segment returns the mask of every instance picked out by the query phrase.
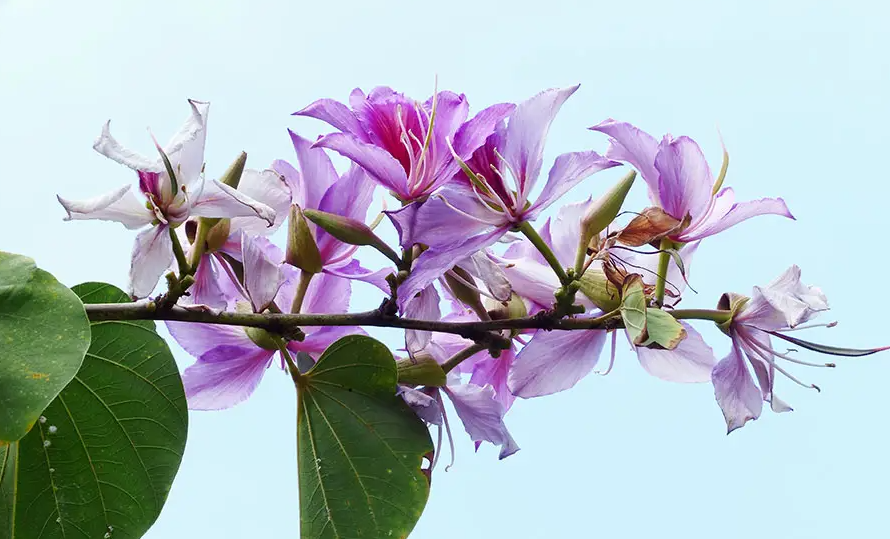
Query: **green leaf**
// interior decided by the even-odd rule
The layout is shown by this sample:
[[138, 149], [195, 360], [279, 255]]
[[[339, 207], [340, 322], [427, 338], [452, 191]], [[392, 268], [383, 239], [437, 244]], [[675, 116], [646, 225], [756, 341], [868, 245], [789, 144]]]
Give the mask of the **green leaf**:
[[[36, 426], [22, 440], [0, 449], [0, 539], [141, 538], [158, 516], [177, 471], [185, 445], [187, 426], [186, 402], [177, 367], [166, 343], [155, 333], [153, 321], [92, 323], [92, 344], [74, 380], [47, 407]], [[128, 301], [124, 293], [109, 285], [90, 283], [73, 288], [86, 303]]]
[[72, 379], [80, 367], [90, 343], [90, 326], [81, 301], [74, 292], [58, 282], [52, 275], [36, 267], [33, 259], [0, 251], [0, 445], [20, 439], [28, 433], [43, 410]]
[[687, 333], [684, 327], [670, 314], [658, 308], [648, 308], [646, 321], [647, 325], [648, 339], [640, 345], [645, 346], [656, 344], [665, 349], [672, 350], [677, 347], [682, 340], [686, 338]]
[[648, 339], [647, 324], [647, 303], [641, 276], [637, 274], [631, 274], [626, 277], [622, 286], [621, 315], [628, 333], [634, 345], [640, 345]]
[[423, 458], [434, 450], [426, 426], [396, 394], [397, 370], [392, 354], [383, 344], [369, 337], [355, 335], [345, 337], [332, 344], [319, 359], [315, 367], [300, 379], [298, 390], [298, 448], [301, 536], [318, 539], [355, 538], [404, 538], [410, 533], [422, 513], [429, 494], [430, 481], [422, 467]]

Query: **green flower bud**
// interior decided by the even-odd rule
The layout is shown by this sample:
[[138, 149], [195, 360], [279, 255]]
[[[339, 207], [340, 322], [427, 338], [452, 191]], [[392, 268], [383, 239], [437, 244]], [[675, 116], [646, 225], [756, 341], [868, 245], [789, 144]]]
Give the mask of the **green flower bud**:
[[246, 327], [244, 330], [248, 337], [258, 346], [266, 350], [279, 350], [278, 345], [275, 337], [267, 331], [261, 328], [251, 327]]
[[624, 201], [636, 177], [636, 171], [631, 171], [597, 200], [591, 203], [581, 221], [582, 233], [582, 243], [585, 250], [591, 239], [605, 229], [616, 217], [620, 211]]
[[446, 383], [446, 375], [441, 367], [432, 356], [424, 352], [414, 354], [414, 358], [403, 359], [396, 362], [398, 373], [398, 383], [413, 386], [422, 385], [430, 387], [443, 387]]
[[360, 246], [372, 246], [398, 265], [402, 264], [401, 258], [387, 245], [365, 224], [359, 221], [342, 216], [317, 210], [305, 209], [303, 213], [305, 217], [330, 234], [335, 238], [345, 243]]
[[474, 279], [464, 270], [459, 267], [454, 266], [451, 271], [444, 274], [445, 281], [455, 298], [469, 307], [478, 314], [486, 311], [482, 302], [479, 290], [466, 284], [469, 283], [474, 283]]
[[580, 283], [580, 291], [597, 307], [605, 312], [610, 312], [621, 306], [621, 300], [619, 290], [609, 280], [602, 269], [590, 267], [582, 276], [578, 282]]
[[308, 273], [319, 273], [322, 269], [322, 263], [316, 241], [300, 208], [296, 205], [292, 205], [290, 211], [286, 255], [286, 262]]

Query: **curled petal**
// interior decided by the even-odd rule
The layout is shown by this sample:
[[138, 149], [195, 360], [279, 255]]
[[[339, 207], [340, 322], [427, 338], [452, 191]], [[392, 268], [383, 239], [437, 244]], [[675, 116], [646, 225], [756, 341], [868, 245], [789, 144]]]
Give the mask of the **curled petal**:
[[592, 130], [602, 132], [610, 137], [610, 144], [605, 154], [606, 158], [612, 159], [629, 163], [638, 170], [649, 188], [650, 199], [655, 204], [660, 204], [658, 196], [658, 182], [659, 174], [654, 165], [658, 147], [658, 140], [629, 123], [616, 121], [610, 118], [590, 128]]
[[503, 407], [495, 398], [494, 389], [489, 386], [481, 387], [474, 384], [448, 385], [445, 390], [472, 441], [487, 441], [502, 448], [499, 457], [502, 459], [516, 452], [519, 448], [507, 429], [503, 421], [504, 411]]
[[269, 235], [276, 231], [287, 218], [291, 200], [291, 192], [282, 175], [273, 170], [268, 169], [261, 171], [246, 169], [243, 173], [237, 191], [248, 198], [265, 205], [272, 209], [275, 215], [274, 221], [271, 226], [254, 215], [247, 217], [237, 217], [231, 220], [230, 230], [240, 230], [247, 234], [256, 235]]
[[133, 248], [130, 272], [130, 294], [136, 297], [143, 298], [149, 296], [157, 284], [161, 276], [171, 265], [173, 258], [172, 241], [169, 235], [169, 228], [165, 225], [158, 225], [143, 231], [137, 235]]
[[651, 375], [667, 381], [686, 383], [694, 383], [707, 382], [711, 380], [711, 373], [716, 362], [712, 348], [708, 345], [697, 331], [690, 325], [682, 321], [681, 325], [686, 329], [687, 335], [675, 349], [671, 350], [636, 347], [637, 356], [643, 368]]
[[539, 330], [517, 356], [509, 375], [508, 386], [514, 395], [524, 398], [538, 397], [555, 393], [571, 388], [594, 368], [602, 351], [606, 340], [607, 332], [596, 330], [562, 331], [558, 330], [550, 331]]
[[137, 229], [151, 223], [154, 219], [154, 213], [138, 200], [132, 192], [132, 186], [128, 185], [110, 193], [84, 201], [73, 201], [57, 196], [58, 201], [65, 209], [67, 213], [65, 220], [84, 220], [95, 219], [119, 222], [129, 229]]
[[385, 278], [394, 271], [390, 268], [384, 268], [376, 271], [367, 269], [361, 266], [358, 260], [352, 259], [349, 263], [343, 266], [323, 268], [323, 272], [338, 277], [345, 279], [356, 280], [368, 283], [376, 287], [388, 295], [391, 292], [389, 284]]
[[150, 158], [128, 149], [122, 146], [110, 133], [110, 119], [103, 127], [101, 134], [93, 143], [93, 149], [99, 153], [110, 159], [134, 170], [159, 173], [165, 171], [164, 166], [158, 158]]
[[270, 226], [274, 225], [276, 218], [276, 213], [272, 208], [253, 199], [233, 188], [216, 180], [205, 183], [192, 204], [191, 211], [191, 216], [221, 218], [244, 217], [257, 217], [265, 221]]
[[419, 418], [429, 424], [433, 424], [441, 426], [443, 423], [443, 413], [441, 407], [435, 398], [421, 391], [405, 386], [399, 386], [397, 389], [397, 395], [401, 396], [405, 402], [417, 414]]
[[273, 352], [253, 346], [241, 346], [219, 345], [205, 353], [196, 363], [185, 369], [182, 377], [189, 408], [193, 410], [216, 410], [228, 408], [245, 400], [251, 395], [260, 382], [273, 357]]
[[726, 420], [728, 433], [743, 426], [749, 420], [758, 419], [762, 410], [762, 397], [761, 392], [755, 384], [745, 364], [742, 353], [734, 341], [733, 346], [729, 355], [716, 364], [712, 372], [711, 377], [715, 392], [715, 396]]
[[198, 178], [204, 167], [204, 153], [206, 134], [206, 126], [209, 103], [189, 99], [191, 110], [190, 116], [164, 148], [164, 152], [167, 156], [181, 182], [187, 184]]
[[478, 251], [465, 260], [459, 263], [458, 266], [466, 271], [471, 275], [484, 283], [488, 291], [496, 300], [503, 301], [508, 301], [512, 293], [512, 287], [502, 267], [485, 251]]

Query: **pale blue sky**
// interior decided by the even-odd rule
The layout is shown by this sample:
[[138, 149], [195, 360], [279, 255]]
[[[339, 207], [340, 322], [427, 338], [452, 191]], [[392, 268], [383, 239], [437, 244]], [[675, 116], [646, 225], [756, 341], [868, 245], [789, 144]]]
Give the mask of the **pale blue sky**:
[[[606, 148], [604, 138], [583, 129], [609, 116], [634, 122], [657, 136], [667, 131], [694, 136], [718, 167], [718, 124], [733, 158], [727, 181], [742, 199], [783, 195], [799, 221], [768, 217], [742, 224], [699, 248], [691, 281], [700, 294], [687, 296], [683, 304], [711, 307], [723, 291], [747, 292], [797, 262], [807, 283], [818, 284], [829, 297], [838, 328], [810, 335], [835, 343], [864, 346], [890, 344], [881, 316], [884, 293], [888, 179], [884, 159], [890, 121], [890, 44], [885, 3], [861, 1], [485, 2], [480, 0], [443, 2], [99, 1], [0, 0], [0, 249], [27, 254], [68, 285], [95, 279], [125, 285], [133, 233], [114, 223], [63, 223], [56, 192], [75, 199], [99, 194], [133, 180], [131, 173], [92, 152], [91, 142], [109, 117], [120, 140], [148, 151], [147, 125], [163, 139], [186, 117], [186, 97], [212, 101], [207, 156], [209, 174], [219, 174], [241, 149], [255, 168], [293, 155], [285, 129], [290, 127], [311, 138], [326, 130], [322, 124], [288, 115], [321, 96], [345, 99], [352, 88], [387, 84], [419, 98], [428, 97], [437, 75], [440, 87], [466, 93], [474, 110], [494, 102], [521, 100], [544, 88], [582, 83], [552, 128], [547, 153]], [[780, 379], [779, 391], [795, 412], [765, 416], [728, 437], [710, 385], [683, 386], [652, 379], [623, 348], [613, 373], [605, 378], [591, 376], [563, 395], [516, 403], [507, 420], [522, 451], [500, 463], [490, 446], [474, 455], [468, 437], [457, 432], [457, 459], [451, 471], [436, 470], [430, 504], [412, 538], [580, 537], [777, 538], [886, 537], [890, 442], [886, 426], [890, 355], [838, 361], [839, 369], [794, 369], [803, 378], [824, 388], [820, 395]], [[191, 432], [183, 465], [163, 513], [148, 537], [296, 537], [297, 522], [294, 397], [288, 377], [271, 370], [253, 399], [227, 412], [191, 414]], [[598, 193], [622, 172], [609, 170], [569, 194], [567, 202]], [[371, 288], [356, 288], [356, 309], [379, 302]], [[701, 326], [719, 356], [729, 344], [714, 330]], [[631, 201], [641, 208], [644, 189], [637, 185]], [[174, 346], [182, 368], [192, 359]], [[397, 344], [397, 332], [378, 334]]]

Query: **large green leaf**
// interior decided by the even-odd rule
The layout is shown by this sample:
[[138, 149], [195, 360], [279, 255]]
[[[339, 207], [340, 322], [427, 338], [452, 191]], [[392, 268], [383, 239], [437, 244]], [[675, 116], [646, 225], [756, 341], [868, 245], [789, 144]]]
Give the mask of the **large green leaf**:
[[42, 411], [72, 379], [80, 367], [90, 342], [90, 326], [81, 301], [74, 292], [58, 282], [52, 275], [36, 267], [33, 259], [0, 251], [0, 446], [19, 439], [28, 433]]
[[657, 308], [647, 308], [646, 327], [648, 335], [647, 340], [640, 345], [644, 346], [648, 346], [652, 344], [656, 344], [667, 350], [672, 350], [678, 346], [682, 340], [686, 338], [687, 334], [686, 329], [669, 313]]
[[396, 394], [397, 368], [391, 352], [381, 343], [368, 336], [346, 336], [331, 345], [320, 358], [314, 368], [300, 378], [298, 392], [298, 452], [300, 499], [301, 537], [317, 539], [358, 538], [402, 538], [408, 535], [421, 515], [429, 494], [429, 478], [421, 468], [423, 458], [434, 449], [427, 428]]
[[[140, 538], [157, 518], [179, 466], [186, 439], [187, 411], [181, 380], [173, 358], [165, 342], [154, 331], [154, 322], [100, 322], [92, 324], [92, 343], [79, 371], [72, 381], [46, 409], [35, 427], [21, 440], [0, 450], [0, 539]], [[124, 293], [109, 285], [90, 283], [73, 288], [88, 303], [129, 301]]]
[[630, 274], [625, 278], [622, 288], [621, 314], [628, 334], [635, 345], [640, 345], [648, 339], [647, 322], [647, 302], [643, 283], [640, 274]]

